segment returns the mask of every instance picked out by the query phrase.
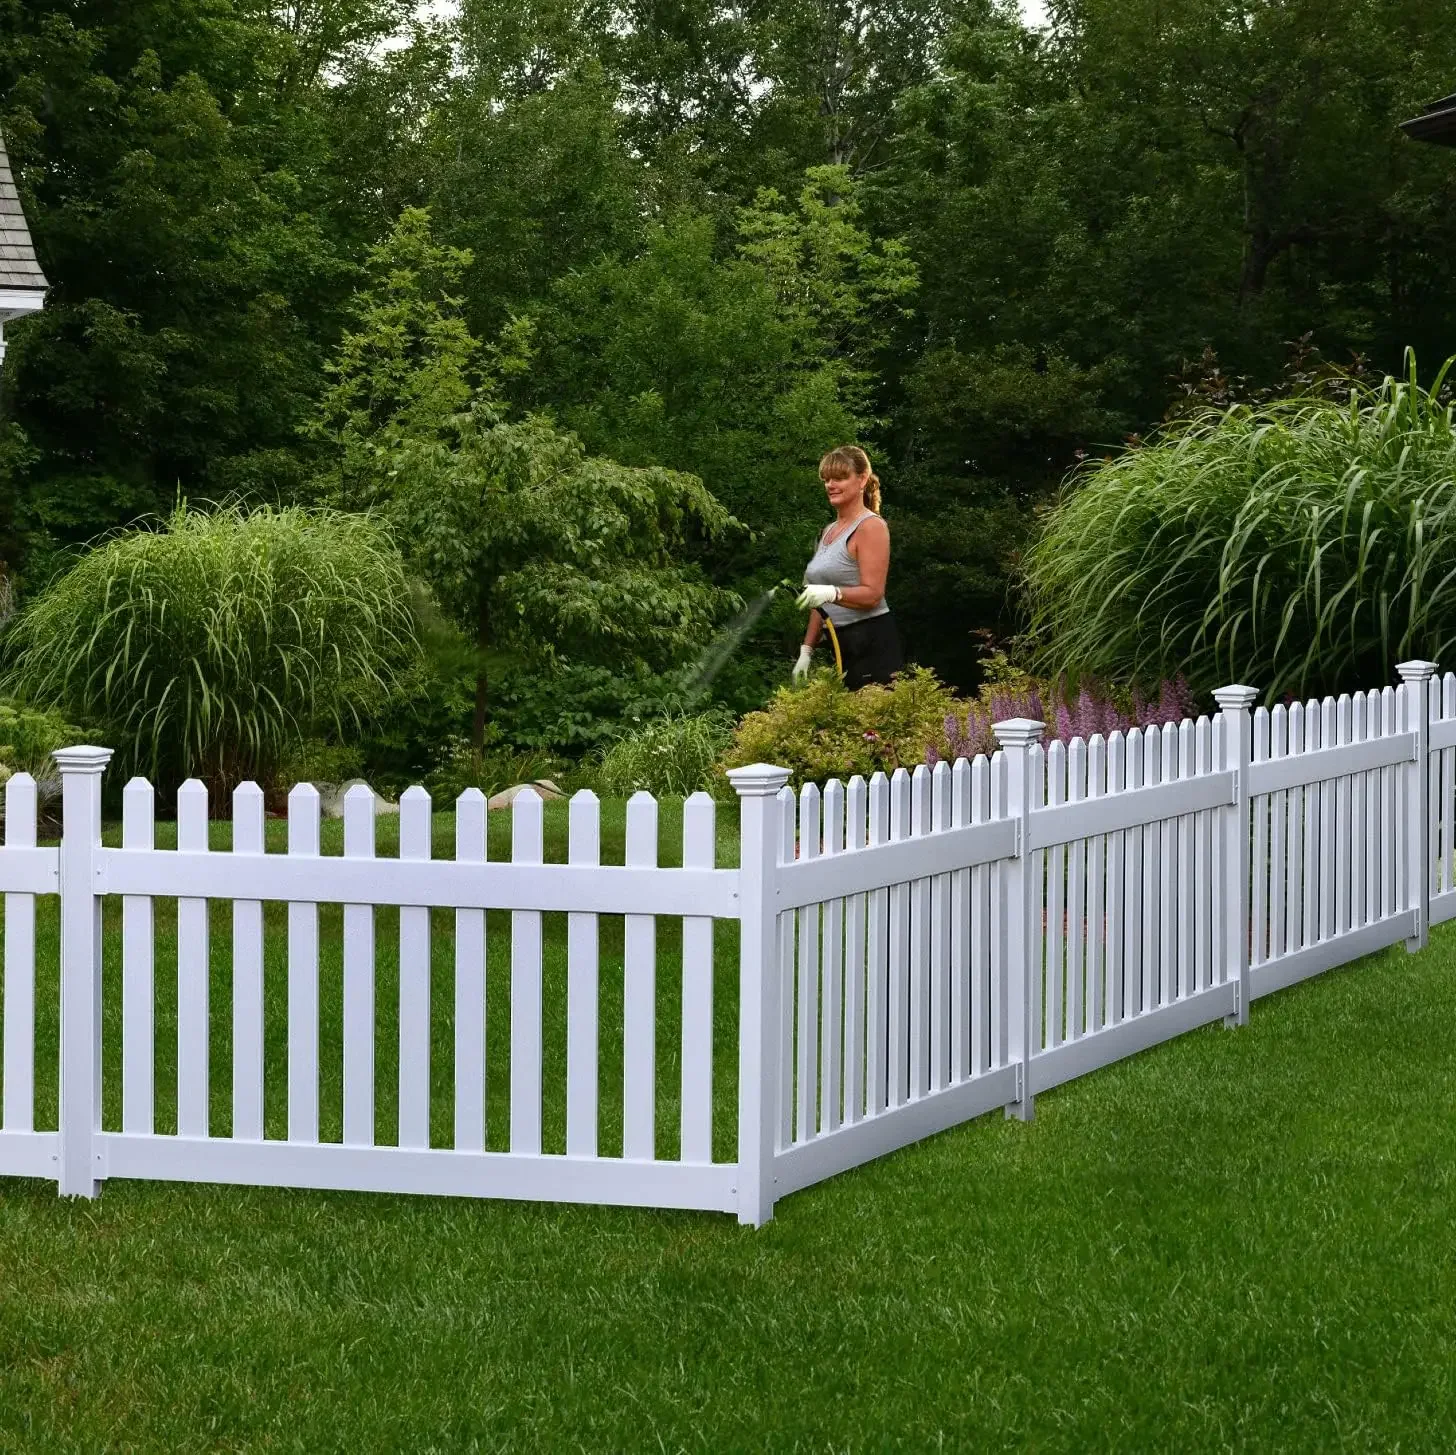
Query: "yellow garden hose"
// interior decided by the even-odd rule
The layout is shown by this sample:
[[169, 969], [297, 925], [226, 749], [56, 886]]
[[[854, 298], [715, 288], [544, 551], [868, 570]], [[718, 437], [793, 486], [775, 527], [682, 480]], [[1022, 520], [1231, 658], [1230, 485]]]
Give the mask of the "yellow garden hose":
[[820, 611], [827, 628], [833, 649], [836, 667], [839, 674], [843, 679], [844, 673], [841, 650], [834, 624], [826, 612]]

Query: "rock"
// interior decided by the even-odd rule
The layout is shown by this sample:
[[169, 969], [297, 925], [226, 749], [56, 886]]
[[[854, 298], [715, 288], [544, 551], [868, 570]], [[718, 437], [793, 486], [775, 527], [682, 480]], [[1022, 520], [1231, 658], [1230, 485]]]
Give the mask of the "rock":
[[[339, 783], [316, 782], [312, 785], [319, 794], [321, 816], [325, 819], [342, 819], [344, 811], [344, 800], [348, 792], [355, 787], [370, 787], [363, 779], [354, 779]], [[399, 805], [374, 793], [376, 814], [386, 815], [399, 813]]]
[[509, 808], [517, 797], [526, 791], [537, 792], [533, 784], [518, 784], [492, 795], [487, 801], [488, 810], [500, 810]]
[[502, 810], [510, 807], [516, 798], [525, 791], [534, 791], [541, 799], [564, 799], [567, 795], [548, 778], [528, 783], [518, 784], [499, 792], [488, 799], [487, 806], [489, 810]]

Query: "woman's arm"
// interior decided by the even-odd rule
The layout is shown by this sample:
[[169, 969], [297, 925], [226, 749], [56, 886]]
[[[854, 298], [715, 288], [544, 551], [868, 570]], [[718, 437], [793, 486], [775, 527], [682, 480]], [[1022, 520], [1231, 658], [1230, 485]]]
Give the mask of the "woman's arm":
[[819, 610], [811, 610], [808, 616], [808, 622], [803, 644], [812, 649], [816, 646], [822, 633], [822, 617]]
[[847, 549], [858, 565], [861, 582], [859, 586], [842, 588], [840, 598], [841, 604], [861, 610], [876, 607], [884, 598], [888, 573], [890, 546], [888, 527], [882, 518], [876, 516], [864, 521], [855, 532], [848, 543]]

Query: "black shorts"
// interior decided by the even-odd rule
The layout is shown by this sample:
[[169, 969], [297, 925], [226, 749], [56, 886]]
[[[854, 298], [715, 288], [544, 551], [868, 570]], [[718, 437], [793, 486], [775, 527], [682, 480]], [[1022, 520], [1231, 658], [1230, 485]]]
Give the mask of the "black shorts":
[[897, 627], [892, 614], [886, 613], [836, 628], [843, 665], [844, 679], [847, 687], [854, 691], [870, 683], [888, 684], [892, 676], [904, 669], [904, 657]]

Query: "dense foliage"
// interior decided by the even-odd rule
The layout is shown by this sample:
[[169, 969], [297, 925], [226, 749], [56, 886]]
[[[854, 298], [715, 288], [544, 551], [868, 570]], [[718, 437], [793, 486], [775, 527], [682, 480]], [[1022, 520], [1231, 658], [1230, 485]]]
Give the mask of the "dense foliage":
[[[1396, 369], [1405, 344], [1434, 362], [1456, 334], [1456, 172], [1447, 153], [1409, 142], [1395, 126], [1456, 79], [1456, 33], [1442, 0], [1296, 0], [1231, 9], [1212, 0], [1050, 0], [1050, 28], [1030, 31], [1002, 0], [784, 1], [772, 5], [564, 6], [553, 0], [464, 0], [421, 22], [412, 0], [0, 1], [0, 115], [53, 291], [45, 314], [13, 327], [0, 407], [0, 556], [34, 586], [59, 567], [56, 551], [188, 496], [293, 502], [341, 463], [342, 439], [310, 430], [361, 327], [371, 256], [410, 208], [429, 208], [439, 245], [458, 256], [458, 329], [484, 346], [462, 365], [473, 392], [487, 374], [513, 427], [547, 412], [596, 459], [695, 476], [752, 534], [697, 538], [680, 548], [713, 585], [749, 599], [802, 564], [823, 514], [813, 466], [823, 447], [858, 436], [881, 464], [896, 553], [890, 594], [916, 656], [964, 690], [977, 681], [978, 631], [1014, 628], [1012, 580], [1036, 510], [1080, 452], [1099, 453], [1161, 419], [1185, 363], [1213, 349], [1228, 374], [1262, 388], [1278, 375], [1287, 340], [1306, 334], [1334, 360], [1360, 350], [1380, 369]], [[780, 662], [801, 620], [780, 600], [747, 648]]]
[[354, 733], [396, 693], [418, 649], [402, 560], [380, 527], [366, 518], [293, 508], [199, 512], [181, 508], [156, 528], [128, 531], [89, 553], [41, 592], [11, 628], [9, 685], [22, 699], [52, 705], [92, 726], [117, 753], [118, 775], [146, 772], [166, 790], [193, 773], [225, 788], [246, 777], [270, 784], [283, 757], [313, 732]]
[[732, 719], [722, 711], [701, 714], [667, 714], [647, 721], [629, 730], [601, 754], [597, 770], [598, 786], [604, 794], [624, 797], [640, 790], [658, 797], [685, 797], [697, 791], [727, 786], [714, 770], [733, 737]]
[[[686, 654], [738, 602], [680, 556], [692, 540], [713, 540], [737, 524], [697, 477], [653, 465], [635, 467], [587, 454], [579, 439], [539, 412], [514, 421], [505, 415], [492, 373], [472, 367], [478, 349], [448, 292], [470, 261], [470, 254], [434, 245], [427, 213], [411, 208], [370, 260], [371, 282], [356, 302], [313, 433], [332, 447], [319, 486], [335, 505], [374, 513], [390, 525], [410, 565], [430, 587], [436, 603], [475, 647], [474, 752], [482, 754], [488, 718], [490, 665], [503, 654], [549, 666], [564, 659], [660, 670]], [[519, 330], [494, 357], [503, 376], [529, 367], [529, 345]]]
[[1452, 405], [1416, 381], [1412, 361], [1410, 377], [1352, 389], [1343, 404], [1315, 397], [1195, 413], [1148, 444], [1086, 469], [1026, 561], [1035, 623], [1049, 669], [1151, 683], [1181, 671], [1202, 692], [1236, 679], [1256, 685], [1271, 699], [1336, 691], [1387, 679], [1395, 661], [1413, 657], [1447, 660], [1456, 641], [1456, 446]]

